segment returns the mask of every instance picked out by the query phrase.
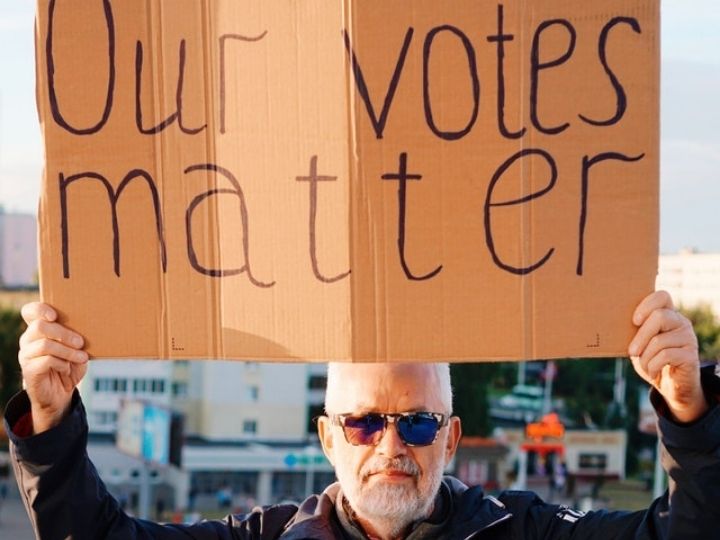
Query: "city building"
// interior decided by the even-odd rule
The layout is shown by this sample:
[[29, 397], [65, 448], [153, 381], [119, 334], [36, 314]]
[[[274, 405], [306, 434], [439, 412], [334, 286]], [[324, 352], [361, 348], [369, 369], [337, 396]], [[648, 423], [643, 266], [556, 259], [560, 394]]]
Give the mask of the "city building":
[[659, 268], [655, 288], [667, 290], [678, 305], [692, 307], [703, 304], [709, 305], [713, 310], [716, 316], [720, 316], [720, 253], [703, 253], [692, 250], [683, 250], [678, 253], [661, 255], [659, 259]]
[[35, 216], [27, 214], [7, 213], [0, 207], [0, 286], [8, 288], [16, 288], [32, 286], [37, 284], [37, 226]]
[[[334, 480], [334, 473], [319, 447], [312, 418], [322, 412], [326, 367], [321, 364], [291, 364], [215, 361], [167, 361], [103, 360], [92, 362], [80, 388], [88, 413], [90, 436], [89, 454], [109, 488], [119, 498], [136, 508], [143, 478], [150, 478], [154, 502], [162, 498], [169, 507], [199, 509], [217, 508], [220, 495], [229, 496], [231, 508], [248, 509], [254, 505], [301, 499], [309, 492], [320, 490]], [[181, 413], [184, 419], [184, 434], [180, 468], [146, 463], [136, 457], [122, 454], [115, 446], [118, 416], [124, 401], [141, 401]]]

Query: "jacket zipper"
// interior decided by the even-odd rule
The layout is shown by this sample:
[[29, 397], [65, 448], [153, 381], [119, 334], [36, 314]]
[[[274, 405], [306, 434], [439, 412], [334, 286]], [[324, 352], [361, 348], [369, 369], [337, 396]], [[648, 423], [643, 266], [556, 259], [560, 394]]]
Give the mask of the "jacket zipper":
[[514, 516], [509, 513], [494, 521], [480, 529], [467, 536], [464, 540], [470, 540], [478, 535], [482, 532], [492, 527], [513, 517]]

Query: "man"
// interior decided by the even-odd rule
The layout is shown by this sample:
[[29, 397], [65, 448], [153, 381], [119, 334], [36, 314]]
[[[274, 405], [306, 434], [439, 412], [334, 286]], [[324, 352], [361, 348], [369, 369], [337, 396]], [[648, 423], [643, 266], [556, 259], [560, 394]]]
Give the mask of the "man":
[[720, 408], [717, 404], [720, 388], [715, 374], [700, 375], [696, 338], [688, 321], [674, 310], [667, 293], [652, 293], [637, 307], [632, 320], [639, 328], [628, 349], [637, 373], [653, 385], [653, 401], [661, 416], [660, 425], [666, 450], [665, 465], [671, 476], [670, 493], [655, 501], [646, 512], [591, 512], [586, 514], [544, 502], [529, 492], [505, 492], [496, 499], [441, 473], [454, 454], [461, 435], [460, 419], [453, 417], [448, 365], [428, 364], [332, 364], [329, 369], [326, 410], [317, 427], [325, 453], [334, 466], [338, 481], [319, 495], [310, 496], [300, 506], [284, 505], [257, 509], [250, 514], [186, 526], [157, 524], [128, 518], [104, 488], [85, 452], [87, 429], [82, 404], [74, 388], [86, 372], [87, 357], [81, 336], [55, 322], [57, 313], [45, 304], [29, 304], [22, 312], [29, 325], [21, 340], [20, 360], [27, 390], [14, 398], [6, 411], [15, 469], [35, 531], [42, 538], [303, 539], [589, 539], [720, 538]]

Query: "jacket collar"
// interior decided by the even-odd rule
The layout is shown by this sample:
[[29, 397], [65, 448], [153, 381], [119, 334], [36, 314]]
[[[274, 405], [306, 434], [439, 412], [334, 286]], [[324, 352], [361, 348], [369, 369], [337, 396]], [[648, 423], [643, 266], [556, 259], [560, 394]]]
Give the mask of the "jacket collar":
[[[446, 476], [443, 480], [444, 488], [448, 489], [451, 501], [449, 512], [448, 527], [438, 539], [469, 539], [479, 532], [494, 526], [513, 517], [501, 502], [493, 497], [485, 495], [480, 487], [469, 488], [454, 477]], [[336, 509], [336, 500], [342, 496], [339, 483], [333, 483], [320, 494], [311, 496], [301, 503], [295, 516], [281, 537], [282, 540], [331, 540], [353, 538], [344, 529], [340, 522]], [[410, 535], [409, 539], [421, 539], [421, 526]]]

